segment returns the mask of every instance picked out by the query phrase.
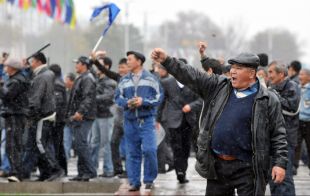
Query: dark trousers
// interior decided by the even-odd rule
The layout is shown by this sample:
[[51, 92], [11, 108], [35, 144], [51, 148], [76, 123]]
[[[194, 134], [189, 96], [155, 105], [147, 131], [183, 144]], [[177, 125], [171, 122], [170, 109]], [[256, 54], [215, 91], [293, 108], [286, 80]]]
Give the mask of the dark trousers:
[[59, 166], [64, 170], [66, 175], [67, 175], [68, 172], [67, 167], [66, 155], [65, 154], [63, 137], [64, 135], [64, 129], [65, 123], [56, 123], [53, 127], [52, 133], [53, 139], [53, 145], [55, 152], [55, 157], [58, 162]]
[[210, 196], [211, 195], [231, 196], [235, 195], [233, 190], [237, 189], [238, 195], [247, 196], [254, 196], [254, 181], [255, 177], [254, 175], [252, 163], [246, 162], [239, 160], [228, 161], [222, 160], [218, 158], [215, 158], [215, 169], [218, 176], [218, 180], [207, 180], [206, 195]]
[[[305, 140], [308, 157], [310, 156], [310, 122], [300, 121], [299, 122], [298, 139], [298, 144], [295, 150], [295, 154], [294, 165], [297, 169], [299, 165], [299, 161], [301, 157], [301, 153], [302, 145], [303, 140]], [[310, 161], [308, 161], [308, 167], [310, 170]]]
[[43, 124], [42, 131], [38, 134], [37, 127], [37, 122], [33, 123], [32, 124], [28, 131], [28, 135], [25, 154], [23, 159], [24, 175], [25, 178], [29, 178], [31, 173], [34, 166], [38, 165], [40, 172], [40, 178], [43, 180], [49, 178], [52, 173], [59, 172], [60, 168], [57, 161], [56, 161], [52, 147], [53, 147], [52, 137], [53, 123], [46, 121]]
[[115, 120], [114, 122], [114, 126], [111, 141], [111, 149], [113, 166], [115, 175], [120, 174], [124, 173], [123, 172], [122, 160], [120, 156], [120, 152], [119, 150], [121, 139], [122, 139], [124, 134], [123, 125], [123, 121]]
[[83, 121], [77, 122], [75, 121], [70, 124], [71, 129], [72, 127], [73, 133], [75, 146], [75, 150], [77, 154], [78, 158], [77, 166], [78, 170], [78, 176], [90, 178], [97, 176], [97, 172], [91, 159], [91, 152], [90, 145], [88, 141], [89, 134], [92, 126], [93, 121], [89, 120], [85, 120]]
[[171, 128], [169, 129], [170, 139], [170, 143], [172, 148], [174, 159], [174, 165], [175, 169], [178, 179], [183, 177], [187, 174], [186, 173], [188, 166], [188, 159], [190, 154], [191, 144], [191, 136], [192, 132], [191, 127], [183, 117], [183, 119], [181, 125], [177, 128]]
[[22, 166], [23, 146], [23, 135], [25, 127], [25, 124], [26, 120], [24, 116], [9, 116], [9, 117], [5, 119], [6, 139], [6, 150], [10, 164], [11, 168], [10, 175], [12, 175], [16, 176], [20, 179], [22, 179], [22, 174], [23, 174], [22, 170]]

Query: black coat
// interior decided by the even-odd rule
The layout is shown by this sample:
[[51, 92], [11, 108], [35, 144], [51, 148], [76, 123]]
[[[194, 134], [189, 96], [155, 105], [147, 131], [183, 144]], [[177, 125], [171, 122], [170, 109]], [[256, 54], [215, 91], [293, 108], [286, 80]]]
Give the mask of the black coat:
[[[168, 128], [178, 128], [181, 124], [184, 117], [190, 126], [194, 129], [198, 119], [197, 114], [202, 108], [202, 101], [196, 93], [192, 92], [186, 85], [182, 88], [179, 87], [176, 80], [173, 76], [168, 76], [161, 79], [161, 83], [164, 90], [164, 99], [159, 108], [158, 113], [157, 120], [163, 124]], [[192, 110], [188, 113], [183, 113], [182, 108], [187, 104], [189, 104]]]
[[[212, 180], [218, 178], [214, 165], [215, 161], [214, 154], [210, 146], [212, 139], [212, 135], [214, 127], [226, 104], [232, 89], [231, 81], [225, 77], [219, 76], [214, 74], [210, 76], [190, 66], [188, 66], [174, 58], [168, 57], [166, 61], [161, 64], [167, 68], [169, 73], [173, 75], [182, 83], [186, 85], [203, 98], [204, 102], [201, 119], [199, 136], [197, 141], [198, 151], [196, 156], [197, 160], [195, 168], [201, 176]], [[252, 114], [253, 116], [251, 124], [253, 155], [252, 160], [255, 177], [255, 195], [264, 195], [265, 190], [269, 175], [270, 161], [270, 155], [272, 158], [272, 166], [278, 166], [286, 169], [288, 158], [285, 124], [281, 109], [281, 105], [276, 95], [272, 92], [260, 85], [260, 86], [254, 101]]]
[[54, 93], [54, 81], [55, 77], [54, 73], [45, 66], [37, 74], [33, 74], [33, 79], [32, 79], [30, 88], [28, 96], [29, 96], [28, 101], [29, 99], [29, 117], [35, 121], [48, 116], [52, 114], [56, 111], [56, 105]]
[[4, 85], [4, 86], [0, 88], [0, 98], [2, 99], [1, 116], [6, 117], [12, 115], [27, 115], [28, 107], [27, 93], [29, 89], [29, 82], [23, 74], [19, 71], [8, 79]]
[[113, 115], [110, 110], [110, 108], [114, 103], [114, 92], [117, 84], [116, 83], [116, 82], [111, 79], [107, 77], [105, 77], [98, 79], [98, 80], [96, 88], [96, 95], [97, 113], [97, 117], [100, 118], [108, 118], [113, 116]]
[[65, 122], [66, 116], [67, 99], [67, 95], [65, 85], [62, 79], [60, 78], [56, 78], [55, 81], [55, 91], [54, 91], [56, 102], [56, 121], [57, 123], [61, 123]]
[[96, 82], [94, 76], [88, 71], [79, 76], [75, 81], [72, 89], [70, 93], [70, 96], [68, 104], [67, 116], [65, 117], [69, 118], [75, 114], [77, 112], [83, 115], [83, 119], [90, 120], [94, 120], [96, 116]]
[[299, 125], [299, 116], [297, 112], [296, 115], [286, 115], [285, 112], [294, 113], [298, 110], [300, 99], [300, 90], [297, 83], [296, 82], [289, 79], [285, 79], [281, 84], [277, 85], [271, 85], [270, 87], [276, 91], [282, 107], [283, 115], [284, 116], [287, 133], [287, 138], [288, 142], [292, 147], [296, 147], [297, 145], [297, 136]]

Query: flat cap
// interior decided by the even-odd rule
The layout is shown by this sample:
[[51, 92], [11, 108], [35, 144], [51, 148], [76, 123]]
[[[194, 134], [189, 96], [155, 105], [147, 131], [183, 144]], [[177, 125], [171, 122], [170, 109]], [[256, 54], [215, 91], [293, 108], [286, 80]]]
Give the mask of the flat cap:
[[141, 60], [142, 64], [145, 62], [145, 56], [141, 53], [134, 51], [128, 51], [127, 54], [127, 56], [132, 55], [134, 55], [137, 59]]
[[11, 67], [15, 69], [20, 70], [22, 69], [22, 65], [21, 62], [15, 59], [7, 59], [4, 63], [5, 66]]
[[260, 59], [259, 58], [256, 54], [248, 53], [242, 53], [237, 56], [233, 58], [228, 60], [228, 63], [231, 64], [237, 64], [242, 65], [246, 67], [256, 68], [258, 67], [260, 63]]

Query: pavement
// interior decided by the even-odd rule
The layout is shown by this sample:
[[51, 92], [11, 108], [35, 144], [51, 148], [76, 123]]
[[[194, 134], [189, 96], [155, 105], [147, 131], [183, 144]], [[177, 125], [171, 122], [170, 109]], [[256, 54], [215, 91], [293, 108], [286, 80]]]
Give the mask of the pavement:
[[[89, 182], [69, 182], [69, 178], [77, 175], [76, 158], [72, 158], [69, 162], [69, 176], [63, 178], [56, 182], [32, 182], [12, 183], [8, 183], [5, 178], [0, 178], [0, 196], [4, 193], [17, 194], [36, 195], [205, 195], [206, 184], [206, 180], [200, 177], [194, 169], [195, 159], [193, 156], [189, 160], [189, 166], [187, 174], [187, 178], [189, 179], [189, 183], [185, 184], [179, 184], [176, 178], [174, 171], [164, 174], [159, 174], [154, 184], [154, 187], [151, 192], [146, 192], [143, 185], [139, 192], [128, 192], [128, 183], [126, 179], [119, 179], [118, 177], [108, 178], [97, 178], [93, 179]], [[301, 165], [298, 170], [298, 175], [294, 177], [296, 191], [296, 195], [310, 195], [310, 180], [309, 171], [307, 167], [302, 164]], [[32, 180], [37, 178], [38, 173], [33, 175]], [[270, 195], [269, 188], [267, 187], [266, 195]], [[102, 168], [102, 159], [98, 167]], [[98, 174], [102, 174], [102, 169], [99, 169]]]

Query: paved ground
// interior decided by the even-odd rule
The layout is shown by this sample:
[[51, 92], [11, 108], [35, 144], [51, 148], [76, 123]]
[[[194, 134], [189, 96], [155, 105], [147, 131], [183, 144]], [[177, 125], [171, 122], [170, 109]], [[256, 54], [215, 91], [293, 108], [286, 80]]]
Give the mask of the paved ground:
[[[112, 178], [97, 178], [91, 181], [93, 182], [106, 183], [117, 183], [121, 182], [122, 184], [119, 189], [116, 193], [106, 192], [105, 193], [93, 194], [94, 195], [109, 195], [113, 194], [120, 195], [205, 195], [206, 180], [202, 178], [195, 172], [194, 167], [195, 159], [190, 157], [189, 164], [188, 175], [189, 183], [182, 185], [177, 182], [174, 171], [170, 172], [166, 174], [159, 174], [159, 175], [155, 182], [155, 187], [151, 193], [147, 192], [142, 188], [140, 192], [128, 193], [127, 190], [128, 186], [127, 181], [123, 179], [121, 180], [116, 177]], [[310, 195], [310, 181], [309, 170], [303, 165], [301, 165], [298, 171], [298, 175], [294, 177], [297, 195]], [[64, 177], [61, 181], [65, 183], [68, 182], [68, 178], [75, 176], [77, 174], [76, 165], [76, 159], [72, 158], [69, 163], [69, 177]], [[0, 182], [5, 183], [6, 179], [0, 177]], [[99, 169], [98, 175], [102, 173], [102, 169]], [[267, 187], [266, 195], [270, 194]], [[102, 168], [102, 161], [99, 166]], [[90, 195], [89, 193], [85, 195]]]

